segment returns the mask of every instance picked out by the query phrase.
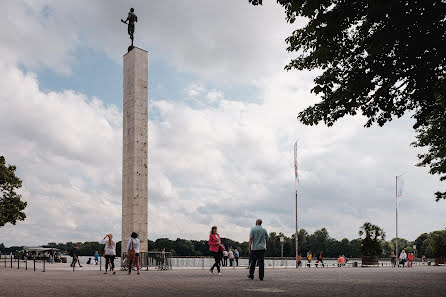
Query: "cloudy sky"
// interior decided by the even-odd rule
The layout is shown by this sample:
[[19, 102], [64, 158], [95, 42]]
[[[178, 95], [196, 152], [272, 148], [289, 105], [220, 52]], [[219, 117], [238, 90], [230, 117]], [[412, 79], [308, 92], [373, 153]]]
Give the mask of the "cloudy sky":
[[283, 9], [270, 0], [262, 7], [252, 7], [247, 1], [82, 1], [24, 0], [19, 1], [1, 1], [0, 43], [0, 154], [17, 167], [17, 174], [23, 181], [22, 196], [28, 202], [26, 221], [0, 228], [0, 239], [6, 246], [40, 244], [55, 242], [96, 240], [111, 232], [119, 238], [121, 233], [122, 99], [122, 57], [129, 43], [126, 27], [120, 21], [133, 6], [139, 21], [136, 26], [135, 45], [149, 51], [149, 238], [153, 240], [160, 237], [198, 239], [206, 239], [211, 225], [217, 225], [222, 236], [246, 241], [249, 229], [259, 216], [268, 230], [292, 235], [294, 228], [294, 194], [293, 145], [297, 138], [300, 176], [299, 195], [299, 227], [311, 232], [324, 226], [335, 239], [356, 238], [359, 227], [368, 220], [384, 228], [390, 238], [395, 236], [395, 176], [404, 172], [405, 186], [399, 209], [399, 236], [412, 240], [421, 233], [445, 228], [446, 202], [435, 202], [433, 193], [441, 187], [437, 177], [429, 176], [426, 169], [414, 167], [419, 151], [409, 145], [414, 139], [410, 114], [383, 127], [363, 128], [365, 121], [361, 116], [345, 118], [331, 128], [302, 126], [296, 119], [298, 112], [319, 99], [310, 92], [315, 72], [283, 71], [289, 57], [284, 40], [295, 27], [285, 23]]

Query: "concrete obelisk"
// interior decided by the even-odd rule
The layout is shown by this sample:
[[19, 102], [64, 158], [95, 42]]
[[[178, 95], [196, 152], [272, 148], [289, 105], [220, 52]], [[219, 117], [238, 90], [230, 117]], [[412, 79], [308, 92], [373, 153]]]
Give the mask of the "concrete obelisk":
[[135, 47], [123, 56], [123, 152], [122, 185], [122, 253], [126, 252], [126, 246], [132, 232], [137, 233], [141, 243], [140, 252], [148, 252], [148, 133], [148, 55], [147, 51]]

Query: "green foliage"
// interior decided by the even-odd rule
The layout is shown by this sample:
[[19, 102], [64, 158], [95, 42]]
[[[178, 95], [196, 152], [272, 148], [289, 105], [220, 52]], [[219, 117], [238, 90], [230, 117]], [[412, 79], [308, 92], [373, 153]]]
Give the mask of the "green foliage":
[[[320, 95], [321, 101], [299, 113], [298, 118], [304, 125], [315, 125], [322, 122], [331, 127], [338, 119], [348, 115], [361, 114], [367, 118], [365, 126], [369, 127], [375, 123], [381, 126], [411, 110], [416, 121], [414, 127], [418, 131], [417, 141], [412, 145], [429, 148], [427, 153], [419, 155], [420, 162], [417, 166], [430, 166], [430, 174], [440, 174], [440, 180], [446, 180], [446, 51], [442, 50], [446, 42], [446, 2], [442, 0], [401, 0], [387, 1], [365, 0], [350, 1], [346, 0], [276, 0], [285, 9], [286, 19], [289, 23], [294, 23], [297, 18], [302, 17], [308, 22], [303, 26], [297, 29], [286, 39], [288, 46], [287, 51], [297, 55], [284, 69], [309, 70], [320, 69], [321, 73], [314, 81], [313, 93]], [[436, 199], [446, 198], [446, 192], [436, 192]], [[248, 0], [254, 5], [262, 5], [262, 0]]]
[[22, 181], [15, 175], [16, 167], [12, 165], [6, 166], [6, 161], [4, 157], [0, 155], [0, 227], [2, 227], [7, 223], [16, 224], [17, 220], [22, 221], [27, 217], [23, 211], [27, 205], [27, 202], [23, 202], [20, 195], [16, 193], [16, 189], [19, 189], [22, 185]]
[[[419, 154], [418, 157], [421, 161], [416, 165], [420, 167], [430, 167], [430, 174], [436, 174], [440, 175], [440, 181], [446, 181], [446, 98], [438, 98], [437, 106], [426, 119], [425, 123], [417, 129], [418, 135], [416, 136], [417, 140], [412, 144], [417, 147], [427, 147], [428, 151], [423, 154]], [[441, 199], [446, 199], [446, 192], [441, 192], [439, 191], [435, 193], [437, 202]]]
[[395, 247], [394, 246], [391, 242], [387, 241], [383, 241], [381, 242], [382, 250], [382, 256], [385, 257], [390, 257], [392, 253], [393, 252], [395, 251]]
[[446, 257], [446, 230], [441, 230], [443, 231], [435, 231], [431, 233], [430, 238], [430, 242], [432, 249], [432, 253], [433, 257], [437, 258], [442, 257]]
[[385, 232], [380, 227], [369, 222], [365, 222], [361, 227], [359, 231], [359, 236], [366, 236], [361, 240], [360, 251], [362, 256], [381, 256], [383, 252], [382, 243], [385, 238]]
[[[366, 254], [373, 255], [381, 255], [388, 258], [394, 249], [395, 239], [388, 241], [384, 241], [384, 233], [381, 228], [370, 223], [366, 223], [361, 227], [360, 236], [365, 235], [364, 239], [358, 238], [350, 241], [346, 238], [339, 241], [329, 236], [328, 231], [324, 228], [317, 230], [311, 235], [306, 230], [302, 229], [298, 232], [299, 246], [299, 252], [303, 257], [307, 252], [311, 250], [315, 258], [321, 250], [325, 258], [334, 258], [340, 255], [344, 255], [349, 258], [356, 258]], [[167, 238], [160, 238], [155, 241], [148, 241], [150, 251], [157, 251], [165, 247], [167, 252], [171, 252], [173, 256], [210, 256], [208, 240], [191, 240], [181, 239], [171, 240]], [[417, 245], [417, 257], [424, 255], [429, 258], [441, 256], [446, 257], [446, 230], [429, 233], [422, 233], [414, 242], [410, 242], [405, 239], [399, 239], [399, 249], [411, 250], [413, 245]], [[295, 234], [289, 237], [281, 233], [270, 232], [269, 236], [266, 256], [271, 257], [280, 257], [281, 252], [280, 247], [280, 236], [284, 236], [284, 257], [295, 257]], [[104, 245], [94, 242], [79, 242], [55, 243], [53, 242], [43, 246], [56, 248], [63, 252], [69, 254], [77, 243], [79, 247], [79, 252], [81, 256], [93, 256], [96, 250], [102, 255], [104, 249]], [[248, 242], [239, 242], [226, 238], [222, 238], [223, 245], [228, 249], [237, 249], [240, 253], [240, 257], [248, 257]], [[2, 244], [0, 244], [0, 252], [3, 254], [18, 251], [23, 249], [23, 247], [13, 247], [7, 248]], [[121, 241], [117, 242], [117, 255], [121, 255]]]

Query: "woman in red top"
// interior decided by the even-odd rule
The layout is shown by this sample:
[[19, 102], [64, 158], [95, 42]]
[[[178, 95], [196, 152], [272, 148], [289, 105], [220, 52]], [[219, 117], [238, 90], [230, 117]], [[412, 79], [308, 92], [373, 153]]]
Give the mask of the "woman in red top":
[[218, 273], [220, 276], [220, 266], [221, 256], [219, 252], [219, 251], [221, 244], [221, 240], [220, 236], [217, 232], [217, 227], [213, 226], [210, 233], [208, 242], [210, 247], [209, 249], [211, 253], [214, 257], [215, 261], [214, 265], [210, 268], [210, 273], [214, 274], [213, 270], [216, 266], [217, 268]]

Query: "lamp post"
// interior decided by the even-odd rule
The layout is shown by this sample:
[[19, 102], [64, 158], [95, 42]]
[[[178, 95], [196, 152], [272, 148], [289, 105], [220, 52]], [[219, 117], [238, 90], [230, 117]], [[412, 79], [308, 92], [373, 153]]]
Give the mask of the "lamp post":
[[281, 261], [283, 261], [283, 250], [284, 236], [280, 236], [281, 250]]

